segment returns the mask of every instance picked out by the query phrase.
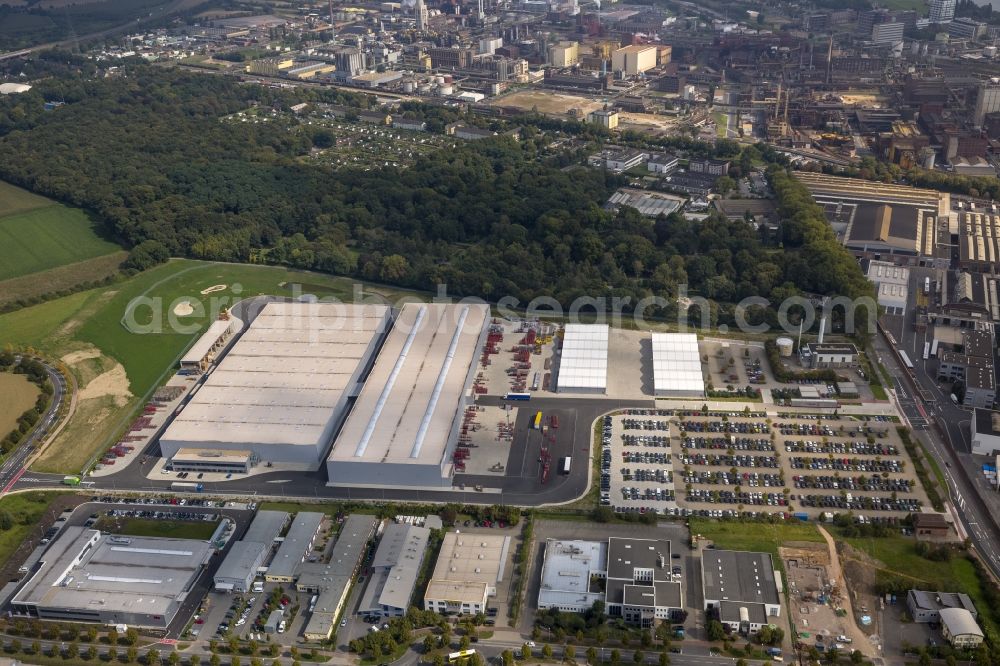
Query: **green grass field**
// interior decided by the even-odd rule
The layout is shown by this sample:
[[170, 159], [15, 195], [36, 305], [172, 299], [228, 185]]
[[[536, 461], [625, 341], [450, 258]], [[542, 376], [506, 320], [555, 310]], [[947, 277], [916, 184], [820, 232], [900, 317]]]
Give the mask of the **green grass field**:
[[104, 532], [143, 537], [160, 537], [182, 539], [207, 540], [211, 538], [218, 526], [218, 522], [196, 521], [177, 521], [133, 518], [125, 519], [102, 518], [95, 527]]
[[0, 219], [0, 280], [31, 274], [118, 251], [120, 246], [99, 237], [95, 230], [95, 223], [81, 210], [58, 205], [45, 207], [5, 216]]
[[881, 562], [885, 570], [877, 572], [881, 576], [897, 576], [913, 581], [915, 587], [945, 591], [960, 591], [969, 594], [980, 611], [980, 621], [995, 629], [1000, 618], [1000, 609], [989, 609], [973, 564], [958, 551], [947, 561], [935, 561], [922, 557], [915, 551], [915, 539], [901, 535], [882, 538], [847, 538], [843, 540]]
[[53, 205], [54, 201], [0, 180], [0, 217], [11, 215]]
[[717, 548], [748, 551], [767, 552], [777, 556], [779, 545], [789, 541], [812, 542], [824, 542], [823, 538], [813, 524], [790, 520], [779, 523], [735, 522], [710, 521], [705, 519], [690, 518], [691, 535], [699, 535], [712, 541]]
[[0, 436], [5, 436], [17, 425], [18, 419], [24, 412], [34, 405], [40, 392], [37, 386], [29, 381], [24, 375], [15, 374], [7, 372], [0, 372]]
[[28, 493], [8, 495], [0, 499], [0, 512], [8, 512], [13, 518], [14, 525], [8, 530], [0, 530], [0, 562], [6, 562], [17, 549], [29, 536], [34, 530], [37, 537], [38, 523], [49, 505], [59, 494], [54, 492]]

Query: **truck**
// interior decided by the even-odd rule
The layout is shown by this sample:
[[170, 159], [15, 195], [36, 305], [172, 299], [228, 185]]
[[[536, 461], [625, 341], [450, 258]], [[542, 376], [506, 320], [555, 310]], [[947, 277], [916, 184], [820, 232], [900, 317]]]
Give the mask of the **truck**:
[[181, 492], [203, 492], [203, 483], [183, 482], [172, 482], [170, 488], [171, 490]]
[[81, 479], [77, 476], [65, 476], [62, 481], [63, 485], [73, 486], [77, 486], [81, 484]]

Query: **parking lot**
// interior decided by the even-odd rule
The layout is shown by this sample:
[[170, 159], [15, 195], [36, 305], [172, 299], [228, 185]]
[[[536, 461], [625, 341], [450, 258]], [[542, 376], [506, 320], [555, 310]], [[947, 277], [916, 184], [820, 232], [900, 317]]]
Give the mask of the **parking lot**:
[[652, 510], [660, 514], [667, 514], [676, 509], [674, 483], [673, 457], [671, 451], [670, 422], [666, 419], [620, 415], [604, 417], [602, 431], [600, 488], [602, 505], [611, 506], [620, 511], [643, 511]]
[[794, 412], [710, 412], [671, 410], [625, 410], [602, 420], [600, 471], [601, 503], [619, 512], [652, 511], [666, 515], [691, 514], [721, 517], [741, 512], [819, 513], [852, 511], [862, 516], [900, 517], [927, 505], [927, 497], [912, 471], [912, 466], [890, 418], [883, 416], [818, 415]]

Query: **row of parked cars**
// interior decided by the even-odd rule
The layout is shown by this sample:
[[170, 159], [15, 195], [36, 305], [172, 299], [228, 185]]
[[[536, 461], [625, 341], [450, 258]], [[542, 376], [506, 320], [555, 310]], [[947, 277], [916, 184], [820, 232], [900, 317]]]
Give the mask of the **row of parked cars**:
[[821, 442], [805, 440], [785, 440], [784, 445], [786, 452], [796, 453], [801, 452], [808, 453], [889, 456], [894, 456], [899, 454], [898, 448], [890, 444], [869, 443], [865, 441], [830, 442], [830, 441]]
[[837, 477], [828, 475], [806, 476], [793, 476], [795, 488], [804, 488], [890, 492], [912, 492], [914, 482], [910, 479], [887, 479], [877, 474], [869, 476], [845, 477]]
[[809, 494], [800, 496], [798, 501], [803, 506], [830, 509], [836, 508], [848, 510], [877, 510], [886, 511], [913, 512], [919, 511], [921, 504], [919, 500], [912, 498], [873, 497], [861, 496], [852, 496], [849, 492], [846, 496], [826, 495], [815, 495]]
[[903, 469], [903, 462], [898, 459], [889, 459], [829, 458], [793, 456], [790, 460], [791, 468], [796, 469], [829, 470], [859, 472], [874, 472], [901, 473]]
[[690, 453], [681, 457], [682, 464], [691, 465], [736, 467], [761, 468], [777, 468], [781, 465], [775, 456], [725, 455]]
[[680, 422], [681, 431], [688, 432], [738, 433], [743, 434], [770, 434], [770, 427], [765, 421], [750, 420], [732, 421], [719, 419], [719, 420], [698, 421], [684, 420]]
[[766, 438], [731, 437], [708, 437], [696, 436], [683, 438], [681, 446], [688, 449], [723, 450], [759, 451], [766, 452], [775, 450], [772, 441]]

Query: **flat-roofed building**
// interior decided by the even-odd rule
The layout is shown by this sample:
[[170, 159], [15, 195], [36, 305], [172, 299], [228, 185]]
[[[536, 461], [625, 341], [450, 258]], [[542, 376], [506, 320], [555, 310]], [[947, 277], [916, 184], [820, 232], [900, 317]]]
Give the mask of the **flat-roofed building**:
[[780, 617], [780, 577], [774, 568], [771, 555], [767, 553], [705, 549], [702, 555], [702, 579], [703, 595], [706, 611], [718, 615], [721, 622], [732, 630], [745, 635], [757, 631], [773, 617]]
[[453, 456], [464, 410], [473, 400], [471, 386], [490, 324], [489, 307], [484, 304], [442, 304], [410, 303], [402, 308], [347, 419], [327, 460], [329, 485], [361, 485], [407, 487], [450, 487], [454, 471]]
[[606, 324], [567, 324], [564, 329], [562, 343], [559, 353], [557, 377], [557, 390], [561, 393], [605, 393], [607, 389], [608, 340], [609, 328]]
[[868, 260], [863, 267], [869, 280], [875, 285], [878, 305], [884, 308], [887, 315], [905, 315], [908, 298], [909, 269], [904, 266], [899, 266], [889, 262], [872, 260]]
[[685, 202], [683, 197], [667, 193], [624, 187], [617, 190], [604, 205], [607, 210], [617, 210], [624, 206], [633, 208], [646, 217], [655, 218], [661, 215], [668, 215], [680, 209]]
[[[900, 264], [915, 265], [932, 261], [935, 266], [946, 268], [950, 265], [950, 235], [946, 221], [950, 212], [950, 194], [906, 186], [880, 183], [814, 173], [797, 172], [796, 177], [807, 187], [814, 198], [824, 209], [827, 218], [841, 242], [858, 257], [889, 261]], [[939, 237], [944, 237], [944, 241], [939, 243]]]
[[621, 73], [626, 76], [636, 76], [656, 67], [657, 66], [658, 52], [656, 46], [634, 45], [629, 45], [616, 50], [612, 54], [612, 70], [616, 73]]
[[914, 622], [921, 623], [935, 623], [940, 622], [940, 611], [946, 608], [963, 608], [970, 612], [975, 619], [979, 615], [971, 599], [967, 594], [959, 593], [935, 592], [912, 589], [907, 592], [907, 607]]
[[241, 540], [258, 542], [270, 545], [274, 544], [288, 523], [289, 519], [289, 514], [283, 511], [259, 510], [255, 516]]
[[669, 540], [640, 539], [611, 537], [608, 544], [606, 583], [606, 607], [609, 615], [622, 617], [625, 622], [644, 627], [652, 627], [656, 622], [673, 620], [682, 612], [683, 606], [681, 583], [671, 575], [671, 548]]
[[496, 595], [497, 585], [504, 579], [506, 562], [510, 547], [510, 536], [449, 532], [444, 537], [434, 571], [424, 596], [424, 609], [441, 613], [474, 614], [485, 612], [488, 598]]
[[298, 512], [267, 570], [266, 579], [272, 582], [294, 582], [296, 575], [297, 569], [310, 551], [326, 514], [315, 512]]
[[671, 397], [702, 397], [706, 394], [701, 362], [701, 358], [696, 334], [672, 333], [653, 333], [651, 337], [654, 393], [658, 396]]
[[358, 611], [362, 613], [378, 614], [384, 617], [401, 617], [405, 614], [411, 600], [430, 537], [430, 528], [404, 523], [390, 523], [384, 530], [372, 562], [369, 580], [362, 596]]
[[228, 552], [213, 577], [214, 590], [221, 591], [244, 593], [249, 591], [258, 571], [263, 565], [267, 556], [270, 552], [270, 547], [264, 543], [240, 540], [232, 544]]
[[1000, 215], [993, 213], [960, 211], [958, 215], [959, 245], [959, 265], [966, 270], [991, 273], [997, 272], [997, 267], [1000, 263]]
[[962, 330], [963, 347], [961, 352], [949, 351], [939, 353], [938, 376], [944, 380], [964, 383], [964, 390], [962, 404], [967, 407], [988, 409], [992, 407], [996, 400], [996, 392], [994, 372], [994, 342], [992, 333], [989, 327], [981, 330]]
[[255, 453], [250, 450], [226, 450], [191, 448], [180, 448], [170, 460], [170, 469], [175, 472], [218, 473], [248, 473], [259, 461]]
[[78, 526], [68, 526], [52, 543], [42, 557], [40, 565], [11, 600], [12, 614], [47, 620], [115, 624], [164, 629], [170, 624], [196, 583], [215, 550], [208, 541], [111, 535]]
[[594, 585], [595, 579], [605, 580], [607, 572], [607, 542], [546, 539], [538, 600], [538, 609], [556, 609], [566, 612], [582, 613], [591, 608], [596, 601], [605, 601], [604, 584]]
[[251, 451], [259, 461], [291, 463], [310, 469], [316, 468], [329, 447], [336, 429], [343, 421], [349, 398], [356, 394], [362, 374], [379, 345], [389, 321], [389, 310], [386, 306], [307, 303], [270, 303], [265, 307], [163, 434], [160, 444], [164, 457], [171, 458], [181, 449]]
[[188, 350], [180, 360], [180, 366], [181, 370], [198, 371], [204, 371], [214, 362], [218, 354], [227, 346], [233, 335], [242, 328], [241, 322], [236, 319], [215, 320], [205, 332]]
[[982, 408], [975, 408], [971, 423], [972, 442], [971, 449], [972, 454], [989, 456], [1000, 455], [1000, 412], [994, 410]]
[[816, 343], [809, 343], [802, 348], [801, 353], [803, 364], [815, 369], [835, 368], [856, 367], [859, 361], [859, 351], [855, 345], [848, 343]]
[[372, 516], [351, 513], [341, 525], [340, 531], [328, 558], [314, 562], [302, 562], [297, 569], [296, 591], [316, 594], [316, 598], [302, 635], [308, 640], [324, 640], [330, 637], [346, 602], [351, 583], [359, 571], [367, 551], [368, 543], [374, 532], [376, 521]]

